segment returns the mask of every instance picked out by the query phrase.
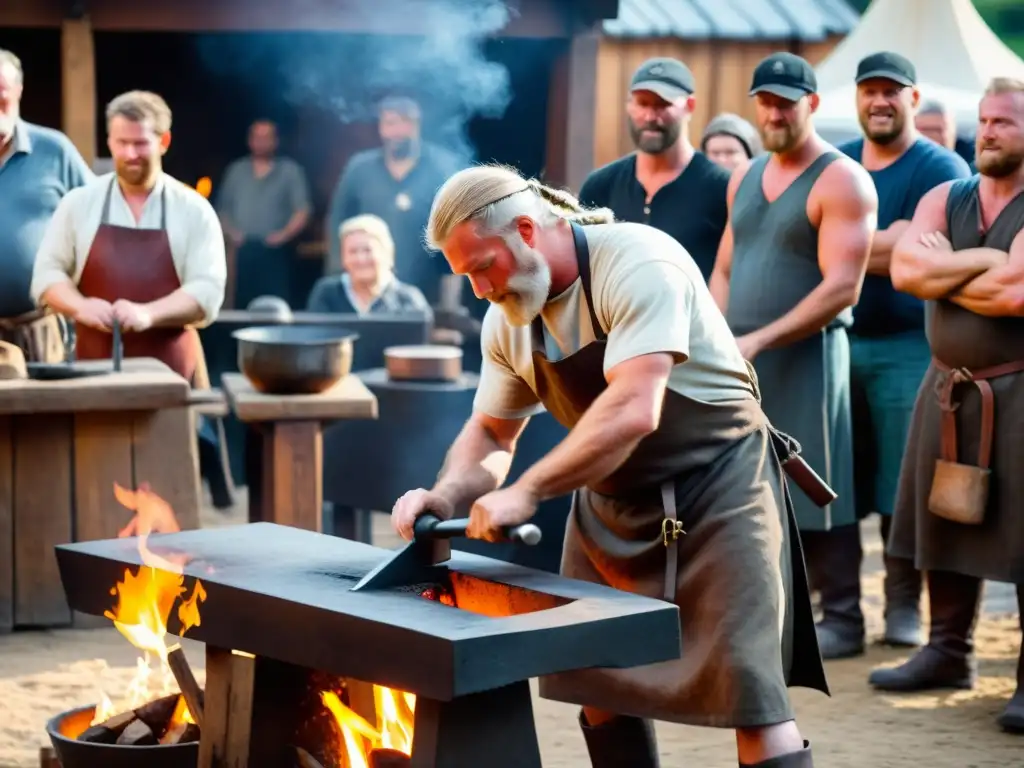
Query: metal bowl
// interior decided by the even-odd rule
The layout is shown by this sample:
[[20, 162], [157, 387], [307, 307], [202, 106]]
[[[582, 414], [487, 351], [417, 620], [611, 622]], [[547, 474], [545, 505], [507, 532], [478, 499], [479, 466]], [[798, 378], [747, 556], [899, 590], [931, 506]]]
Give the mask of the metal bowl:
[[62, 768], [165, 768], [197, 768], [199, 755], [199, 744], [195, 742], [173, 745], [131, 746], [90, 743], [76, 740], [76, 736], [88, 728], [95, 713], [95, 706], [86, 706], [59, 714], [47, 722], [46, 730]]
[[232, 333], [238, 344], [238, 368], [259, 392], [279, 395], [316, 394], [327, 390], [351, 372], [353, 353], [353, 343], [359, 335], [340, 327], [324, 326], [281, 325], [244, 328]]

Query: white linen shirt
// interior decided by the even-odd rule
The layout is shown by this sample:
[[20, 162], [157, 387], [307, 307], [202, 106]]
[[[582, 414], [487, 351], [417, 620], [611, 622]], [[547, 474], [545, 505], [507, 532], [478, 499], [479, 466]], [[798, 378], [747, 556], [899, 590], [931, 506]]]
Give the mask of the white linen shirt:
[[[204, 319], [196, 325], [203, 327], [214, 321], [224, 301], [226, 278], [226, 255], [222, 228], [212, 205], [200, 194], [167, 174], [161, 174], [144, 206], [140, 220], [136, 222], [118, 184], [114, 183], [107, 223], [121, 227], [158, 230], [161, 226], [162, 200], [166, 200], [166, 225], [174, 266], [183, 291], [193, 298], [203, 310]], [[36, 257], [31, 287], [32, 298], [38, 304], [47, 289], [70, 278], [77, 286], [101, 221], [105, 197], [115, 174], [109, 173], [71, 191], [62, 199], [49, 223]]]

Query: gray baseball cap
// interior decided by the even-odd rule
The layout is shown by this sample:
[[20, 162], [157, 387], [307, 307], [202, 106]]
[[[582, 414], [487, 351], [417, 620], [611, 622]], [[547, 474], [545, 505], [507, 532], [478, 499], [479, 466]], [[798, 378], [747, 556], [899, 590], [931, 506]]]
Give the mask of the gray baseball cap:
[[687, 66], [677, 59], [665, 57], [657, 57], [645, 61], [635, 72], [630, 84], [630, 92], [643, 91], [650, 91], [667, 101], [674, 101], [679, 98], [691, 96], [696, 90], [694, 76]]

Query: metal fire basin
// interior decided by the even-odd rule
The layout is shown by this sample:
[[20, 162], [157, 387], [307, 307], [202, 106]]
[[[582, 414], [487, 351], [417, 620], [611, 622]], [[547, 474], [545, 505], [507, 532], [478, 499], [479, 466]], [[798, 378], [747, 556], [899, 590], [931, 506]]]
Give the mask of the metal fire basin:
[[[423, 598], [415, 587], [351, 593], [350, 587], [391, 553], [378, 547], [285, 526], [258, 523], [150, 537], [149, 550], [173, 562], [183, 554], [190, 559], [184, 569], [187, 594], [199, 578], [208, 596], [200, 606], [201, 623], [189, 630], [188, 637], [207, 643], [207, 706], [211, 705], [212, 674], [231, 663], [210, 666], [211, 650], [230, 649], [254, 656], [247, 722], [250, 768], [281, 768], [283, 750], [292, 749], [280, 724], [281, 698], [271, 690], [309, 688], [295, 683], [311, 672], [369, 682], [417, 694], [412, 768], [537, 768], [541, 766], [528, 679], [581, 668], [637, 666], [679, 658], [681, 643], [678, 609], [672, 604], [456, 551], [447, 567], [438, 568], [436, 582], [452, 590], [459, 608]], [[56, 546], [56, 555], [67, 600], [73, 609], [98, 616], [112, 607], [111, 587], [142, 565], [136, 539], [113, 539]], [[171, 610], [168, 632], [180, 633], [176, 610]], [[237, 695], [232, 691], [231, 707], [237, 721]]]

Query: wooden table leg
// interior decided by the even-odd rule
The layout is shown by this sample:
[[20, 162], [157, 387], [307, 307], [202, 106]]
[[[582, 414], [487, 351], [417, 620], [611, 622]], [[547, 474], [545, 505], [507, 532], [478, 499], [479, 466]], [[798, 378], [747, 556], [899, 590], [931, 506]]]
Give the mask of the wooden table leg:
[[322, 472], [323, 467], [322, 424], [318, 421], [280, 421], [268, 423], [263, 448], [262, 507], [265, 521], [321, 532], [323, 511]]
[[207, 645], [206, 650], [206, 681], [204, 693], [204, 724], [200, 738], [199, 768], [246, 768], [249, 763], [255, 670], [255, 658], [250, 654], [223, 649]]

